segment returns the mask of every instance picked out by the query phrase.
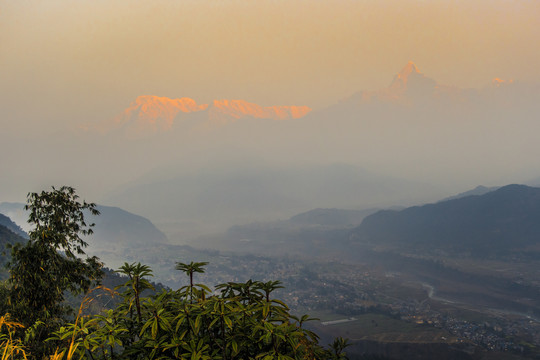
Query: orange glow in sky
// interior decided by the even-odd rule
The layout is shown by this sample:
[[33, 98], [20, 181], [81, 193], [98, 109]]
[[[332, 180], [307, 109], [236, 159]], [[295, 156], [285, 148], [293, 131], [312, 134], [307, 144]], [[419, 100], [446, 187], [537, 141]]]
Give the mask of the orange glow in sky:
[[347, 0], [325, 1], [292, 0], [264, 1], [212, 1], [206, 0], [164, 1], [95, 1], [69, 2], [54, 0], [5, 2], [0, 5], [0, 96], [2, 108], [10, 110], [11, 116], [23, 119], [39, 115], [59, 124], [77, 109], [80, 121], [98, 120], [118, 113], [139, 95], [148, 94], [173, 98], [189, 97], [206, 104], [216, 99], [242, 99], [262, 105], [304, 105], [314, 109], [324, 108], [360, 90], [385, 88], [407, 60], [412, 60], [427, 74], [444, 84], [465, 87], [486, 87], [494, 77], [521, 80], [540, 80], [540, 46], [540, 2], [520, 0], [434, 1], [412, 0]]

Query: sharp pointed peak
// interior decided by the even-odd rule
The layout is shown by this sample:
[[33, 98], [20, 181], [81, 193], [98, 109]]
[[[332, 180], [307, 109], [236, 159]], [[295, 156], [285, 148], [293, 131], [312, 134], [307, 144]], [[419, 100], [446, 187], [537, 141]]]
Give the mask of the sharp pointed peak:
[[398, 75], [403, 76], [407, 76], [412, 73], [416, 73], [420, 74], [421, 73], [418, 69], [418, 68], [414, 63], [413, 61], [409, 61], [402, 69], [399, 73]]
[[390, 86], [393, 91], [403, 91], [407, 89], [407, 85], [410, 79], [414, 78], [418, 80], [418, 79], [422, 79], [422, 81], [428, 80], [434, 83], [434, 81], [428, 78], [422, 73], [421, 73], [416, 65], [410, 60], [400, 72], [396, 74]]

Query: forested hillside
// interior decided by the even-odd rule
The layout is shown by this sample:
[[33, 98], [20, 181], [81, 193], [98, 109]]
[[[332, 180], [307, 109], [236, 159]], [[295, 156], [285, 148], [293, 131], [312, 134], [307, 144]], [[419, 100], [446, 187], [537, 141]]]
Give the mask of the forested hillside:
[[[172, 358], [189, 359], [339, 359], [346, 358], [343, 351], [349, 344], [340, 338], [333, 343], [331, 352], [319, 345], [317, 335], [302, 325], [310, 319], [307, 315], [298, 318], [290, 314], [287, 304], [273, 298], [273, 291], [282, 287], [279, 281], [248, 281], [244, 283], [230, 282], [218, 285], [213, 289], [195, 282], [196, 273], [205, 273], [206, 262], [176, 263], [176, 270], [186, 273], [190, 284], [177, 290], [157, 288], [150, 281], [152, 271], [149, 266], [138, 263], [123, 263], [118, 272], [124, 275], [125, 283], [110, 289], [100, 284], [104, 274], [103, 265], [96, 257], [85, 256], [86, 241], [80, 236], [92, 235], [92, 224], [86, 223], [85, 214], [100, 215], [95, 204], [79, 201], [74, 189], [69, 187], [53, 188], [51, 192], [30, 193], [28, 199], [29, 223], [35, 227], [29, 232], [29, 240], [22, 243], [20, 237], [0, 225], [0, 237], [2, 246], [12, 245], [8, 281], [0, 284], [0, 351], [3, 359], [168, 359]], [[107, 312], [92, 313], [93, 303], [98, 298], [110, 298], [114, 305]], [[85, 294], [77, 310], [68, 305], [76, 294]]]
[[8, 247], [17, 243], [21, 243], [27, 240], [16, 234], [6, 227], [0, 224], [0, 280], [6, 279], [9, 275], [5, 268], [5, 266], [9, 258], [10, 249]]
[[355, 242], [402, 248], [411, 251], [421, 248], [425, 250], [439, 249], [445, 251], [470, 253], [481, 257], [498, 255], [504, 256], [513, 251], [537, 253], [540, 249], [540, 189], [521, 185], [509, 185], [483, 195], [474, 195], [427, 205], [411, 207], [400, 211], [387, 210], [378, 212], [365, 218], [361, 225], [352, 232], [351, 237]]
[[0, 225], [5, 227], [13, 232], [18, 235], [25, 238], [27, 237], [27, 235], [21, 228], [21, 227], [14, 222], [8, 217], [0, 213]]

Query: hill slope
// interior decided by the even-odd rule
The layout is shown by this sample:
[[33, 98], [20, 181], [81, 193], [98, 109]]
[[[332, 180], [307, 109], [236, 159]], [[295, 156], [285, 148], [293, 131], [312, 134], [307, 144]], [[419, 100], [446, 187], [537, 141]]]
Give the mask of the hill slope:
[[[115, 266], [122, 263], [121, 256], [128, 249], [144, 246], [151, 246], [154, 244], [164, 244], [168, 243], [167, 237], [147, 219], [141, 216], [131, 213], [120, 208], [98, 205], [97, 208], [101, 215], [93, 217], [86, 213], [88, 223], [95, 223], [94, 233], [87, 239], [89, 246], [86, 252], [90, 254], [98, 256], [110, 266]], [[22, 222], [28, 217], [24, 209], [24, 204], [20, 203], [0, 203], [0, 213], [4, 213], [29, 228], [29, 224]]]
[[509, 185], [483, 195], [469, 196], [428, 205], [411, 207], [401, 211], [381, 211], [365, 218], [361, 225], [353, 230], [351, 238], [357, 242], [407, 249], [411, 251], [418, 248], [434, 250], [439, 249], [456, 252], [468, 252], [478, 255], [504, 254], [510, 251], [528, 251], [529, 253], [540, 252], [540, 188], [534, 188], [521, 185]]
[[5, 280], [8, 276], [5, 266], [9, 258], [9, 252], [8, 245], [12, 245], [19, 242], [24, 242], [27, 240], [22, 237], [16, 234], [12, 231], [6, 227], [0, 224], [0, 280]]
[[26, 238], [27, 234], [21, 229], [21, 227], [14, 222], [8, 217], [0, 213], [0, 225], [1, 225], [5, 227], [21, 237]]

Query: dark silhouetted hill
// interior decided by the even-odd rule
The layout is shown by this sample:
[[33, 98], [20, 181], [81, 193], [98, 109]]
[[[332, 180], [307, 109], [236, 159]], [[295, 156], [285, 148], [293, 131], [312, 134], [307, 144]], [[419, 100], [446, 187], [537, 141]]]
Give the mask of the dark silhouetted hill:
[[102, 206], [100, 205], [96, 208], [100, 211], [100, 215], [91, 220], [95, 222], [94, 233], [92, 237], [94, 243], [101, 248], [107, 249], [111, 246], [118, 247], [127, 247], [145, 245], [150, 245], [154, 243], [168, 243], [167, 237], [146, 218], [129, 212], [117, 207]]
[[411, 207], [400, 211], [381, 211], [365, 218], [360, 226], [353, 230], [351, 238], [357, 242], [382, 246], [389, 246], [411, 251], [415, 249], [432, 250], [436, 249], [455, 252], [467, 252], [476, 255], [502, 255], [512, 251], [522, 251], [531, 254], [540, 252], [540, 189], [521, 185], [508, 185], [482, 195], [474, 195], [427, 205]]
[[[101, 251], [114, 252], [121, 252], [127, 248], [150, 245], [157, 243], [168, 243], [168, 240], [164, 233], [155, 227], [150, 220], [141, 216], [134, 214], [117, 207], [113, 207], [98, 205], [97, 208], [101, 215], [93, 217], [86, 213], [87, 223], [95, 223], [94, 232], [88, 239], [89, 246], [88, 250], [91, 252]], [[24, 208], [24, 204], [20, 203], [0, 203], [0, 213], [4, 213], [20, 225], [25, 224], [28, 215]], [[32, 226], [26, 224], [27, 229]], [[18, 228], [14, 223], [12, 226]]]
[[7, 269], [6, 271], [5, 266], [9, 258], [10, 251], [8, 246], [20, 242], [25, 242], [26, 239], [18, 235], [4, 225], [0, 225], [0, 280], [6, 279], [8, 276]]
[[377, 209], [356, 210], [338, 209], [333, 208], [329, 209], [318, 208], [292, 216], [288, 221], [295, 224], [312, 225], [337, 226], [355, 226], [360, 224], [363, 218], [377, 211]]
[[21, 237], [26, 238], [29, 236], [23, 231], [21, 227], [14, 222], [7, 216], [4, 215], [0, 213], [0, 224], [13, 232]]
[[453, 200], [473, 195], [482, 195], [487, 193], [498, 189], [500, 187], [488, 187], [480, 185], [475, 188], [471, 190], [460, 193], [456, 195], [451, 196], [441, 200], [441, 202], [451, 200]]

